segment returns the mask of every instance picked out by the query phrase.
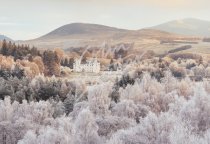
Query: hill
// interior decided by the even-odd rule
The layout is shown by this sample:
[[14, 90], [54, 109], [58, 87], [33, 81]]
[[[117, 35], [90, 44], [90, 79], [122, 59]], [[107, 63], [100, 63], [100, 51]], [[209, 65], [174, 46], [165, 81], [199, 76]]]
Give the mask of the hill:
[[2, 35], [0, 35], [0, 41], [6, 39], [4, 40], [10, 41], [14, 41], [12, 39], [6, 36]]
[[68, 24], [58, 28], [49, 33], [45, 35], [38, 39], [43, 39], [43, 38], [47, 39], [50, 38], [63, 37], [73, 35], [89, 35], [105, 33], [111, 33], [122, 32], [126, 32], [127, 30], [120, 29], [107, 26], [95, 24], [76, 23], [75, 23], [71, 23], [73, 24]]
[[72, 24], [65, 25], [61, 27], [60, 27], [55, 30], [39, 38], [27, 41], [21, 42], [19, 43], [25, 43], [33, 45], [39, 48], [46, 49], [50, 49], [54, 48], [59, 47], [59, 48], [68, 49], [71, 47], [83, 47], [87, 45], [92, 46], [97, 46], [101, 45], [104, 41], [109, 42], [113, 44], [122, 43], [135, 43], [138, 48], [140, 43], [145, 43], [145, 40], [150, 43], [160, 43], [160, 40], [168, 39], [187, 38], [180, 35], [170, 33], [158, 30], [150, 29], [132, 30], [120, 29], [112, 27], [102, 25], [92, 24], [78, 23], [74, 23]]
[[[170, 51], [176, 51], [183, 47], [190, 45], [191, 49], [181, 49], [181, 52], [189, 52], [206, 54], [210, 54], [209, 43], [203, 42], [202, 40], [202, 36], [197, 36], [195, 33], [191, 35], [174, 33], [156, 29], [152, 28], [136, 30], [132, 30], [122, 29], [101, 25], [94, 24], [76, 23], [65, 25], [60, 27], [47, 34], [36, 39], [25, 41], [21, 41], [15, 42], [21, 44], [29, 44], [30, 46], [34, 46], [42, 50], [47, 49], [62, 48], [67, 52], [74, 57], [77, 56], [82, 55], [84, 51], [88, 48], [89, 50], [90, 56], [99, 55], [108, 49], [107, 48], [103, 49], [101, 48], [105, 46], [104, 43], [111, 45], [111, 49], [108, 50], [114, 55], [114, 50], [113, 48], [120, 44], [132, 44], [132, 49], [127, 50], [126, 56], [136, 55], [140, 55], [144, 51], [152, 51], [156, 54], [161, 55], [166, 53]], [[199, 25], [198, 23], [194, 25]]]
[[152, 27], [150, 28], [153, 29], [169, 32], [172, 33], [175, 33], [185, 35], [195, 36], [210, 37], [210, 21], [198, 20], [200, 19], [186, 18], [188, 19], [176, 20], [165, 23]]

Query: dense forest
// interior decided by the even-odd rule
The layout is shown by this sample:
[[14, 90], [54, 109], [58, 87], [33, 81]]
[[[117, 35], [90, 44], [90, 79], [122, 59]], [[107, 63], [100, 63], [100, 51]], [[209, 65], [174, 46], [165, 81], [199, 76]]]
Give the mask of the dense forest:
[[[0, 101], [0, 141], [7, 143], [32, 144], [40, 143], [45, 144], [49, 143], [54, 144], [58, 143], [65, 144], [73, 143], [74, 144], [100, 144], [104, 143], [111, 144], [129, 144], [141, 143], [145, 144], [152, 143], [156, 144], [163, 143], [170, 143], [174, 144], [181, 143], [209, 143], [209, 105], [210, 101], [209, 96], [209, 81], [204, 81], [196, 83], [187, 78], [180, 81], [173, 77], [170, 72], [166, 72], [160, 82], [147, 73], [143, 74], [142, 79], [139, 78], [123, 87], [109, 82], [95, 85], [88, 89], [84, 83], [77, 81], [61, 81], [55, 78], [47, 78], [43, 76], [35, 77], [32, 81], [28, 83], [27, 79], [21, 80], [21, 82], [16, 79], [11, 79], [7, 82], [15, 85], [12, 87], [1, 80], [1, 93], [4, 91], [9, 92], [4, 99]], [[14, 84], [18, 82], [18, 86]]]
[[210, 66], [208, 60], [197, 54], [182, 54], [176, 53], [168, 55], [162, 58], [153, 58], [124, 64], [122, 76], [111, 81], [107, 80], [103, 74], [99, 75], [99, 81], [89, 85], [84, 78], [70, 78], [62, 76], [62, 72], [63, 66], [71, 67], [73, 60], [64, 58], [61, 50], [48, 51], [41, 51], [36, 48], [23, 45], [17, 45], [4, 41], [2, 45], [0, 59], [0, 143], [5, 144], [108, 144], [206, 144], [210, 143], [210, 83], [208, 78], [210, 77]]
[[[55, 75], [56, 76], [60, 76], [60, 66], [62, 55], [63, 52], [59, 49], [57, 49], [53, 51], [48, 50], [44, 51], [39, 51], [37, 48], [33, 47], [31, 48], [27, 45], [16, 45], [15, 43], [7, 42], [5, 39], [2, 44], [2, 47], [0, 52], [1, 62], [1, 71], [8, 71], [9, 74], [14, 67], [19, 70], [24, 71], [25, 76], [34, 77], [34, 76], [39, 74], [43, 74], [46, 76], [51, 76]], [[7, 73], [5, 72], [0, 72], [3, 73]], [[16, 73], [15, 71], [12, 73]], [[13, 75], [15, 74], [10, 74]]]

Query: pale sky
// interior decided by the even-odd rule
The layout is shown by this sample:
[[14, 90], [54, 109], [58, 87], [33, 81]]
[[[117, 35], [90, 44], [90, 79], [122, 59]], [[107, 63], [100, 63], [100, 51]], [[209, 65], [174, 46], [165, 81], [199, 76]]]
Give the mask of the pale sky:
[[76, 22], [91, 23], [101, 24], [120, 28], [131, 29], [139, 29], [159, 24], [172, 20], [187, 18], [197, 18], [205, 20], [210, 20], [210, 0], [0, 0], [0, 33], [9, 37], [16, 40], [23, 40], [36, 38], [41, 36], [63, 25]]

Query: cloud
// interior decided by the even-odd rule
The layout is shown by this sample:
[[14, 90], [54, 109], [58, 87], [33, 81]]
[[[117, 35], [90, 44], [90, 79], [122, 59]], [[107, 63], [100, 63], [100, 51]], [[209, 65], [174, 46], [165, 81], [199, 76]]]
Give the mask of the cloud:
[[0, 22], [0, 25], [3, 26], [14, 26], [21, 25], [19, 23], [7, 22]]
[[23, 25], [21, 24], [16, 21], [11, 17], [5, 16], [0, 16], [0, 26], [12, 26]]
[[139, 0], [146, 3], [144, 4], [157, 6], [161, 7], [170, 8], [179, 8], [194, 9], [200, 9], [209, 7], [208, 3], [209, 4], [210, 4], [209, 0], [147, 0], [147, 2], [142, 0]]
[[[67, 0], [70, 2], [76, 2], [89, 4], [94, 5], [115, 5], [122, 6], [120, 5], [135, 6], [146, 6], [160, 8], [180, 8], [193, 9], [197, 8], [198, 9], [206, 8], [210, 8], [210, 1], [208, 0]], [[64, 1], [66, 0], [62, 0]]]
[[102, 24], [121, 28], [138, 29], [142, 27], [146, 27], [158, 24], [167, 21], [176, 19], [180, 19], [190, 17], [194, 17], [202, 19], [209, 19], [210, 17], [208, 14], [210, 11], [210, 0], [20, 0], [16, 1], [12, 0], [4, 0], [0, 5], [0, 31], [13, 36], [18, 39], [27, 39], [36, 36], [36, 32], [44, 34], [62, 25], [74, 22], [81, 22]]

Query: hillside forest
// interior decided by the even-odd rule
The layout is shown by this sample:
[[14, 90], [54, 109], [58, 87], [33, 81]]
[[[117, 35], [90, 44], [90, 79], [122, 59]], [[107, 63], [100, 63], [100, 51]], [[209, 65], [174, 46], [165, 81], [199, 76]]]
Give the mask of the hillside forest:
[[[40, 50], [35, 47], [31, 47], [27, 45], [20, 45], [10, 42], [4, 40], [1, 45], [0, 53], [0, 143], [5, 144], [114, 144], [210, 144], [210, 69], [209, 58], [197, 53], [188, 53], [172, 52], [162, 56], [157, 55], [151, 51], [143, 52], [145, 55], [136, 59], [132, 57], [127, 57], [128, 50], [119, 49], [105, 58], [110, 60], [103, 63], [104, 57], [98, 57], [104, 71], [112, 69], [114, 74], [119, 65], [123, 68], [121, 77], [108, 77], [105, 73], [101, 72], [97, 77], [97, 81], [89, 84], [84, 77], [71, 77], [76, 74], [71, 70], [74, 62], [74, 57], [66, 55], [66, 51], [60, 49], [48, 50]], [[89, 58], [88, 55], [84, 55], [83, 61]], [[89, 50], [89, 56], [96, 52]], [[73, 53], [71, 50], [67, 53]]]

